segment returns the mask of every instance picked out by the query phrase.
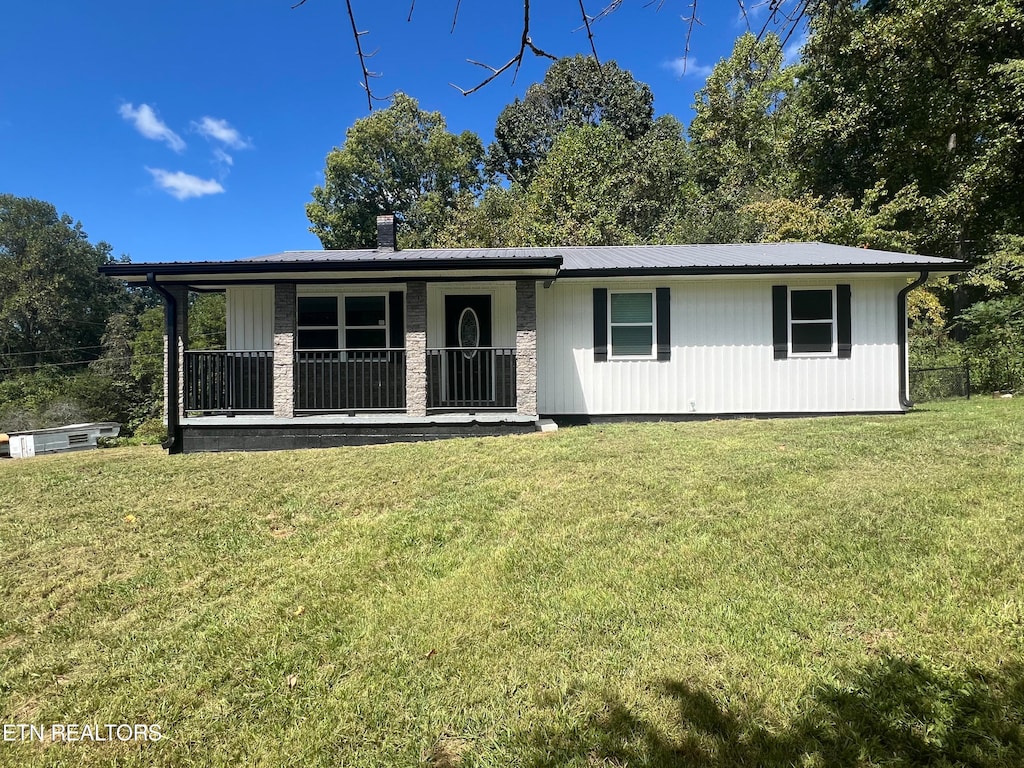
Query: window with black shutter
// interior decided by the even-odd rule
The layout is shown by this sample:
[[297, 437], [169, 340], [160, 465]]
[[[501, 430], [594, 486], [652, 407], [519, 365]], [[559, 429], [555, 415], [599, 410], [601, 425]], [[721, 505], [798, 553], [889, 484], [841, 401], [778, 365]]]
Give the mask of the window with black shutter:
[[668, 361], [671, 357], [671, 293], [669, 288], [659, 288], [652, 290], [610, 290], [603, 288], [593, 288], [593, 319], [594, 361], [621, 360], [651, 360]]
[[773, 343], [775, 360], [791, 357], [836, 357], [842, 359], [849, 359], [852, 353], [851, 288], [849, 284], [839, 284], [834, 287], [805, 287], [772, 286], [773, 325]]

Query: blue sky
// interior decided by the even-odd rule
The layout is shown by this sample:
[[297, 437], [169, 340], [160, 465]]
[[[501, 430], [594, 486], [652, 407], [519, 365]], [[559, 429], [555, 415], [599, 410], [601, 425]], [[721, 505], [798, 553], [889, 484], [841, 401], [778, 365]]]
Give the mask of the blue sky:
[[[303, 207], [320, 181], [327, 151], [343, 142], [345, 129], [368, 112], [343, 0], [311, 0], [292, 10], [290, 0], [181, 0], [169, 2], [54, 0], [8, 4], [4, 12], [5, 36], [0, 61], [0, 192], [43, 199], [82, 222], [92, 241], [104, 240], [136, 262], [229, 259], [321, 246], [309, 230]], [[508, 73], [472, 96], [462, 96], [450, 83], [469, 89], [487, 73], [465, 62], [467, 58], [498, 66], [515, 52], [523, 19], [519, 0], [462, 0], [456, 32], [449, 33], [455, 2], [418, 2], [408, 23], [409, 2], [352, 0], [366, 49], [378, 51], [370, 66], [382, 74], [373, 87], [382, 96], [400, 90], [418, 99], [422, 108], [442, 111], [451, 131], [473, 130], [488, 144], [500, 109], [542, 77], [550, 61], [530, 57], [514, 83]], [[694, 96], [713, 64], [731, 51], [733, 39], [745, 30], [736, 5], [728, 0], [700, 6], [703, 25], [694, 31], [686, 74], [681, 71], [688, 3], [669, 0], [660, 8], [635, 0], [593, 26], [600, 57], [616, 61], [653, 89], [657, 114], [672, 113], [688, 124]], [[590, 51], [574, 0], [547, 0], [533, 3], [533, 42], [558, 56]], [[597, 12], [603, 3], [588, 0], [587, 12]]]

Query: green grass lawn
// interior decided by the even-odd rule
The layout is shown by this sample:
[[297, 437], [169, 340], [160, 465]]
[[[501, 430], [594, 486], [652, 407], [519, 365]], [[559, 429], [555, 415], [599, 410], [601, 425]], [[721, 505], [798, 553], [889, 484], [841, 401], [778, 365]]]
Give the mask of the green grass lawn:
[[0, 742], [0, 764], [89, 766], [678, 765], [713, 766], [1024, 765], [1024, 400], [978, 399], [925, 406], [906, 416], [594, 426], [536, 435], [332, 450], [167, 457], [159, 448], [124, 448], [0, 463], [0, 707], [3, 723], [159, 724], [163, 740], [145, 743]]

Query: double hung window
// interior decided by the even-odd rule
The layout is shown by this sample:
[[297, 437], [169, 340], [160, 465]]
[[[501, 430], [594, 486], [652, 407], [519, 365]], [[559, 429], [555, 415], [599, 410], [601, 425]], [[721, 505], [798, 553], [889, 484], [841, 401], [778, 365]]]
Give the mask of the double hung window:
[[850, 359], [852, 352], [852, 336], [851, 285], [846, 283], [825, 287], [794, 287], [778, 285], [772, 287], [772, 334], [775, 360], [782, 360], [792, 357], [834, 357], [840, 359]]
[[654, 291], [639, 291], [619, 292], [611, 291], [609, 295], [610, 307], [609, 318], [610, 358], [652, 358], [655, 339]]
[[826, 289], [790, 289], [789, 300], [790, 350], [793, 355], [834, 355], [836, 338], [835, 327], [835, 289]]

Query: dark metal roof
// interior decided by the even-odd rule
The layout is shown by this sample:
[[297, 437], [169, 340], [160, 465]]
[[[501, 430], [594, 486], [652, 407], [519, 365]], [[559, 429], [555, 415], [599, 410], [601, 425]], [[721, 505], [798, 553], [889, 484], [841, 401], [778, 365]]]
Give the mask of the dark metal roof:
[[562, 249], [554, 248], [464, 248], [442, 249], [407, 249], [392, 251], [380, 251], [373, 249], [343, 250], [309, 250], [289, 251], [241, 260], [234, 263], [260, 263], [327, 262], [340, 263], [363, 262], [440, 262], [513, 261], [545, 259], [552, 260], [558, 259]]
[[970, 264], [957, 260], [812, 242], [796, 243], [544, 247], [413, 249], [395, 251], [359, 250], [313, 250], [291, 251], [235, 261], [113, 264], [100, 268], [106, 274], [124, 277], [152, 272], [160, 275], [191, 274], [247, 274], [271, 272], [315, 272], [360, 270], [387, 271], [560, 268], [558, 274], [568, 277], [662, 274], [745, 274], [858, 271], [918, 271], [953, 272], [968, 269]]
[[710, 244], [655, 246], [579, 247], [558, 249], [563, 256], [563, 272], [608, 270], [719, 269], [724, 271], [758, 269], [772, 271], [780, 268], [803, 267], [851, 267], [860, 269], [876, 267], [902, 267], [907, 265], [957, 268], [963, 263], [955, 260], [819, 243], [769, 243], [765, 244]]
[[306, 251], [291, 251], [245, 260], [239, 263], [347, 262], [368, 260], [441, 261], [452, 263], [480, 261], [514, 261], [529, 259], [562, 257], [561, 274], [661, 271], [774, 271], [805, 267], [813, 269], [843, 267], [858, 269], [905, 267], [959, 270], [967, 265], [962, 261], [812, 242], [806, 243], [656, 245], [492, 248], [411, 249], [382, 254], [374, 250]]

